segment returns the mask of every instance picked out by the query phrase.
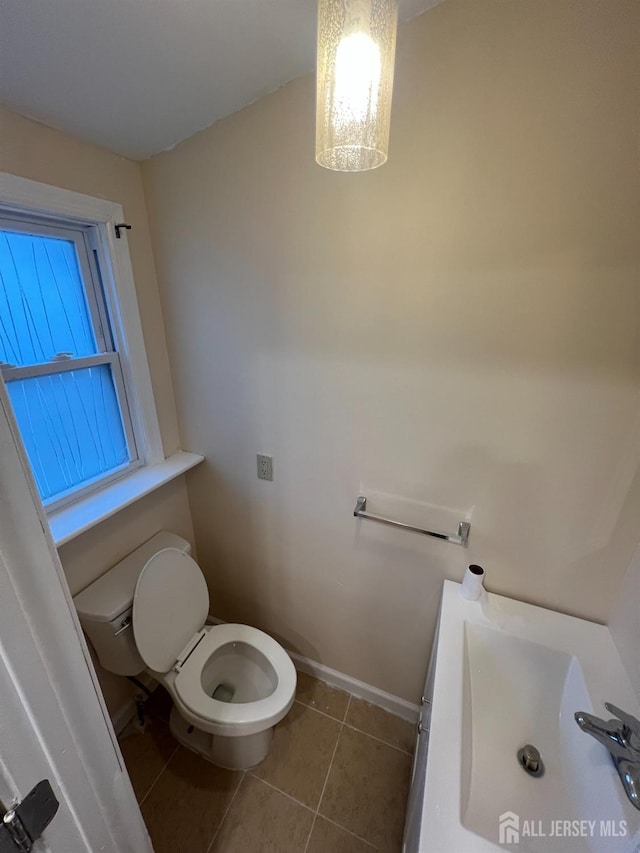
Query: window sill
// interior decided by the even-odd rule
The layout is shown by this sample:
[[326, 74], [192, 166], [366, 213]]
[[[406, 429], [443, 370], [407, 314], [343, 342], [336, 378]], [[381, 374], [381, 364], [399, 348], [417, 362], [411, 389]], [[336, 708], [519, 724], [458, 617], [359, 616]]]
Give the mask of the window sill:
[[53, 512], [48, 517], [51, 534], [57, 548], [83, 533], [126, 507], [179, 476], [203, 461], [204, 457], [198, 454], [180, 451], [160, 463], [139, 469], [71, 505]]

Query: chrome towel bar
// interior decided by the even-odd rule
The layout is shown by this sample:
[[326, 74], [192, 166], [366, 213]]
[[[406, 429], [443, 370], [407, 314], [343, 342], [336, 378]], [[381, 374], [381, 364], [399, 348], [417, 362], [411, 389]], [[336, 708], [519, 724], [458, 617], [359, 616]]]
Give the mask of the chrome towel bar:
[[448, 542], [466, 547], [468, 542], [471, 526], [469, 522], [463, 521], [458, 522], [458, 535], [447, 534], [424, 529], [408, 524], [370, 513], [366, 512], [367, 498], [364, 496], [358, 496], [353, 515], [356, 517], [371, 520], [380, 523], [404, 529], [424, 535], [440, 539]]

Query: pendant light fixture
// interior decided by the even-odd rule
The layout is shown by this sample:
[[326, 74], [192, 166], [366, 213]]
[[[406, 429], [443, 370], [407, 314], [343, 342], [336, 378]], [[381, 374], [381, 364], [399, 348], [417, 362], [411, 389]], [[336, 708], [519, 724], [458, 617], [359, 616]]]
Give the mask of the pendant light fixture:
[[316, 160], [319, 165], [337, 171], [361, 171], [376, 168], [387, 161], [398, 10], [397, 0], [318, 0], [316, 137]]

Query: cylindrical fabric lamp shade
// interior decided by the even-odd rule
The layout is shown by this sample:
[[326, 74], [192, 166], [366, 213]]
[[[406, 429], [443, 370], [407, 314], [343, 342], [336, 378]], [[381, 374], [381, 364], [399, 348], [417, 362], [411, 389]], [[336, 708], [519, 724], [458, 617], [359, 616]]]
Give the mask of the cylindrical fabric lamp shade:
[[376, 168], [387, 160], [392, 95], [398, 8], [397, 0], [319, 0], [318, 11], [316, 135], [316, 160], [319, 165], [336, 171], [360, 171]]

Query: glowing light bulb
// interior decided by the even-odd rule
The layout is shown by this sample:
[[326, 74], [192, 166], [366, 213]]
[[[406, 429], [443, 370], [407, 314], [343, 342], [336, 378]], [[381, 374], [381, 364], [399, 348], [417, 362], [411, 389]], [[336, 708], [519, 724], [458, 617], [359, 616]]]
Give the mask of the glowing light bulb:
[[341, 40], [336, 53], [334, 95], [333, 99], [332, 120], [337, 124], [345, 124], [349, 122], [363, 122], [369, 119], [375, 120], [380, 85], [381, 65], [380, 50], [373, 40], [366, 34], [357, 32], [349, 35]]

